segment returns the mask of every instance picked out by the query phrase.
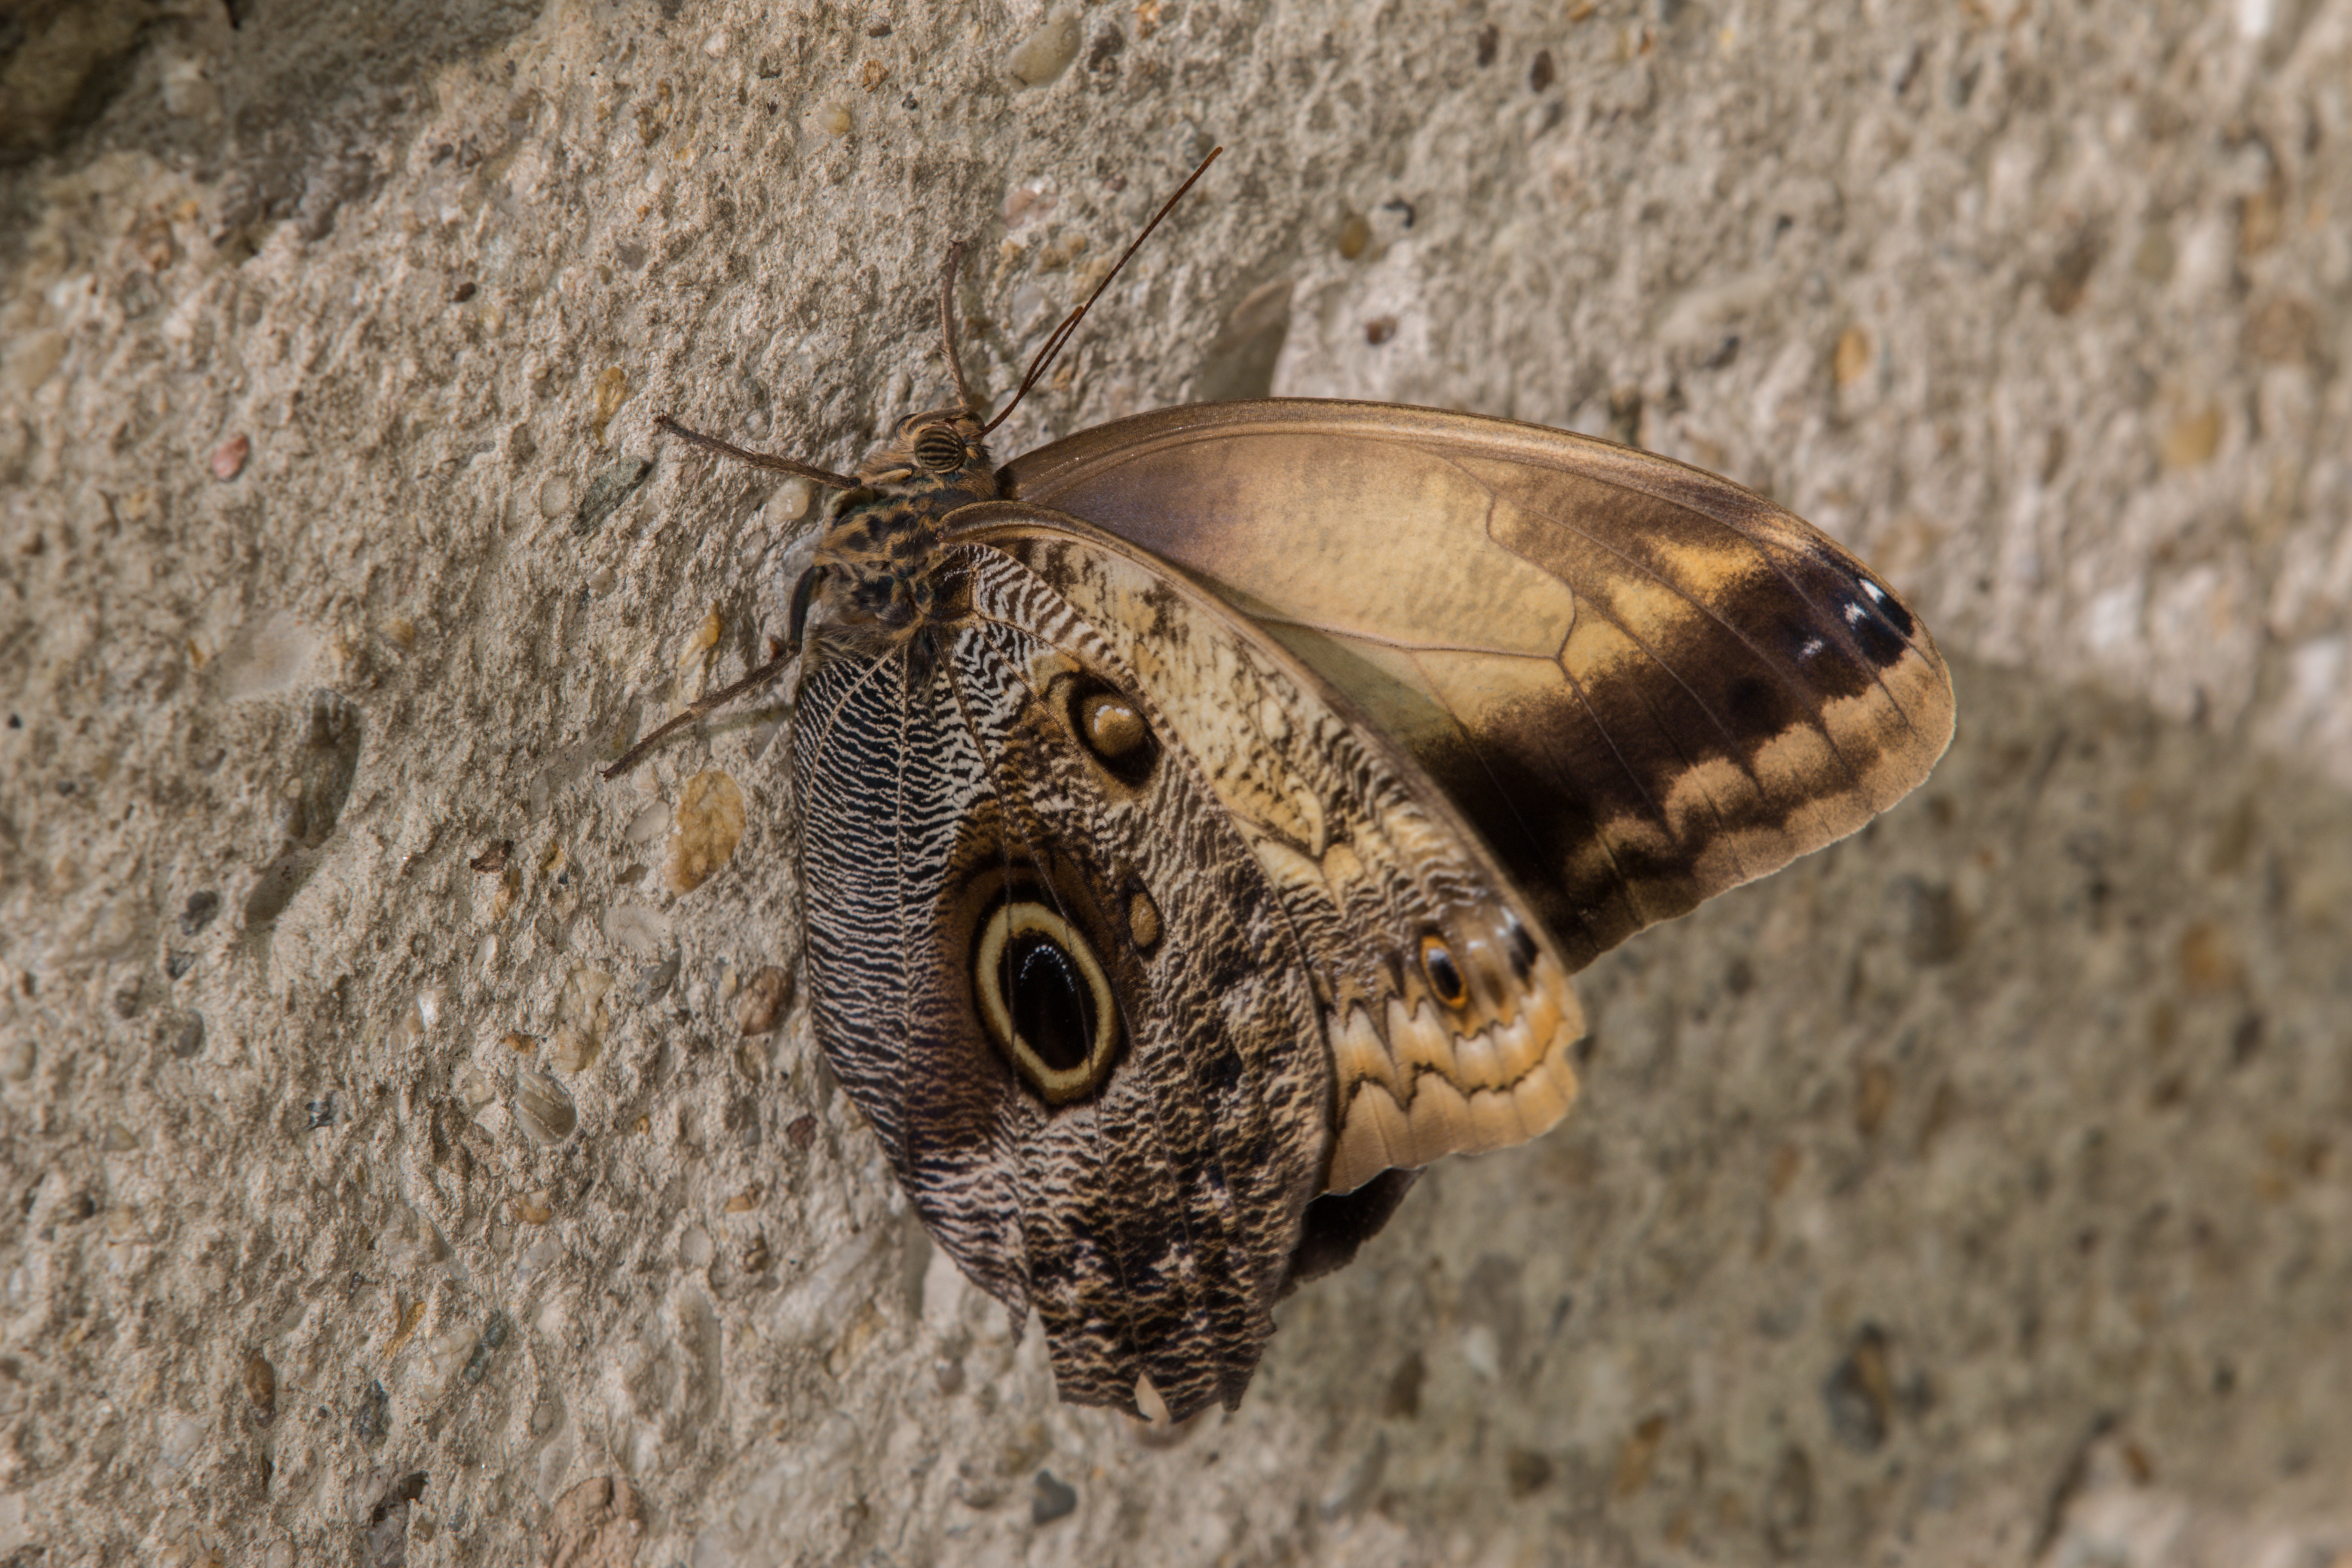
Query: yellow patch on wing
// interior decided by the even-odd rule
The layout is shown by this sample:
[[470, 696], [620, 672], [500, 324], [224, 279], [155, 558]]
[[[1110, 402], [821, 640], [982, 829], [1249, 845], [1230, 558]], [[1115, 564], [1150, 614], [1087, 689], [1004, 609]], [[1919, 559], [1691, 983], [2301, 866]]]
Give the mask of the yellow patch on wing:
[[1325, 1018], [1334, 1062], [1338, 1115], [1327, 1190], [1349, 1192], [1387, 1168], [1417, 1168], [1446, 1154], [1498, 1150], [1537, 1136], [1557, 1123], [1571, 1106], [1579, 1089], [1570, 1050], [1584, 1031], [1581, 1011], [1565, 973], [1553, 959], [1543, 953], [1499, 1016], [1486, 1016], [1474, 1028], [1459, 1028], [1433, 1003], [1391, 998], [1380, 1027], [1360, 1002]]

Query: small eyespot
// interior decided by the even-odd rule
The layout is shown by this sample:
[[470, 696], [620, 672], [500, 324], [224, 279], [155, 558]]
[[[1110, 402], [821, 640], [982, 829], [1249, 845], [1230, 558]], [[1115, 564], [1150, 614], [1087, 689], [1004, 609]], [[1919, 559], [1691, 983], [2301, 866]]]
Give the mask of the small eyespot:
[[1094, 1092], [1108, 1076], [1119, 1037], [1118, 1014], [1108, 978], [1087, 941], [1066, 918], [1043, 903], [1018, 899], [997, 907], [983, 928], [974, 954], [972, 979], [982, 1021], [992, 1039], [1024, 1080], [1050, 1105], [1065, 1105]]
[[1140, 784], [1150, 774], [1159, 750], [1147, 720], [1135, 703], [1115, 689], [1097, 684], [1082, 690], [1072, 705], [1071, 722], [1083, 745], [1113, 777], [1131, 785]]
[[1504, 916], [1509, 961], [1515, 973], [1522, 983], [1529, 981], [1539, 952], [1533, 938], [1515, 914], [1507, 911]]
[[961, 466], [965, 458], [965, 443], [953, 429], [944, 426], [931, 426], [918, 434], [913, 448], [915, 459], [921, 468], [934, 473], [950, 472]]
[[1129, 903], [1129, 922], [1130, 938], [1138, 950], [1147, 954], [1158, 944], [1163, 931], [1160, 914], [1149, 893], [1138, 887], [1131, 894]]
[[1127, 756], [1149, 740], [1148, 726], [1134, 707], [1114, 693], [1096, 693], [1084, 700], [1081, 707], [1082, 721], [1089, 748], [1107, 760]]
[[1433, 933], [1423, 935], [1419, 945], [1423, 969], [1433, 994], [1447, 1007], [1458, 1008], [1468, 1001], [1468, 985], [1444, 940]]

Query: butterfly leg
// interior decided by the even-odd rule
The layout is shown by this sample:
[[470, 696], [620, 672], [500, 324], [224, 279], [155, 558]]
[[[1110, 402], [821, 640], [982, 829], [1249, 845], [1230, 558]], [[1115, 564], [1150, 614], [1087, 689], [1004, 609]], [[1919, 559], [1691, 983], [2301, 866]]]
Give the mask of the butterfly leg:
[[608, 781], [629, 770], [662, 740], [742, 694], [768, 681], [783, 669], [797, 654], [797, 638], [790, 645], [771, 641], [771, 658], [740, 679], [688, 705], [687, 709], [639, 741], [614, 764], [602, 772], [600, 776]]

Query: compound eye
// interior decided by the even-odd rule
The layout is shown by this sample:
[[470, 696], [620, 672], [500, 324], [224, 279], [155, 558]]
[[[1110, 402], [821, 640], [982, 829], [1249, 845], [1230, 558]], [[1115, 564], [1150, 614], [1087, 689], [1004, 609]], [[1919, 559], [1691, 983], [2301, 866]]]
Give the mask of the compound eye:
[[1050, 1105], [1065, 1105], [1093, 1093], [1108, 1075], [1119, 1037], [1118, 1014], [1107, 975], [1086, 937], [1057, 911], [1031, 899], [1015, 899], [998, 906], [982, 930], [974, 955], [972, 977], [983, 1023], [991, 1037], [1024, 1080]]
[[951, 472], [961, 466], [965, 459], [965, 445], [962, 439], [950, 426], [935, 425], [925, 428], [917, 436], [913, 449], [916, 462], [925, 470], [935, 473]]

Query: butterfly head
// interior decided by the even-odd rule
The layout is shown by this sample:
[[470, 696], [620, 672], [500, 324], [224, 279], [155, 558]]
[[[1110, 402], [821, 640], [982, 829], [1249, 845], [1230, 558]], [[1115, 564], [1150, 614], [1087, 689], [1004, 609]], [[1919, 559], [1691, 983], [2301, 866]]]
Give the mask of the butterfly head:
[[[913, 414], [900, 421], [891, 439], [862, 463], [856, 472], [862, 488], [916, 503], [929, 515], [939, 516], [971, 501], [997, 499], [999, 492], [994, 466], [986, 449], [979, 419], [961, 407], [952, 406]], [[849, 496], [835, 507], [835, 517], [844, 514]]]

